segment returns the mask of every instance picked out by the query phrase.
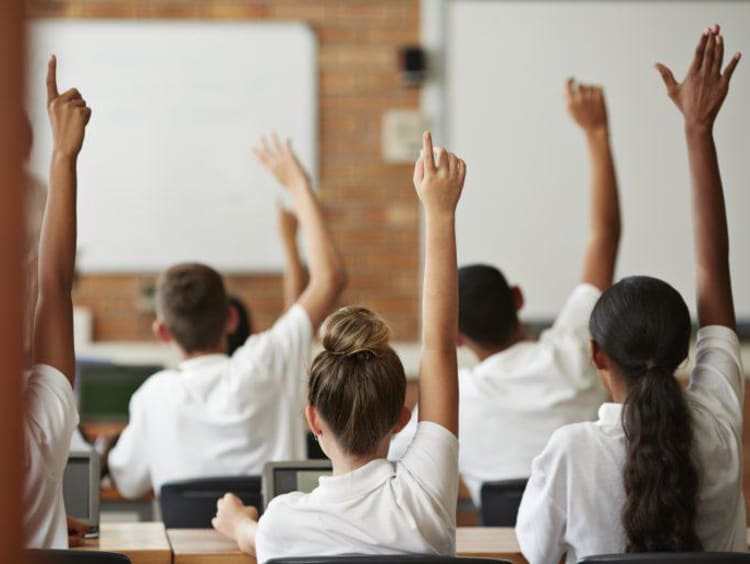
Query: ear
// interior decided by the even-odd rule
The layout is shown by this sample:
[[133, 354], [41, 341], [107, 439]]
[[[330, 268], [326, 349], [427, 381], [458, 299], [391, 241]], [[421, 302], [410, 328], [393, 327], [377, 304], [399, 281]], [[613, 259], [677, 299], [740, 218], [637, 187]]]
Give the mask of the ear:
[[590, 342], [590, 346], [592, 361], [595, 366], [598, 370], [609, 370], [609, 360], [606, 354], [600, 347], [597, 342], [592, 339]]
[[231, 334], [235, 332], [239, 324], [239, 314], [236, 307], [230, 304], [228, 307], [227, 321], [226, 322], [225, 330], [227, 334]]
[[462, 333], [458, 332], [456, 338], [456, 344], [457, 348], [459, 348], [467, 345], [467, 339]]
[[411, 419], [412, 413], [410, 409], [406, 406], [402, 406], [400, 415], [398, 423], [393, 427], [392, 432], [394, 434], [398, 433], [404, 429]]
[[157, 319], [152, 323], [152, 330], [156, 338], [160, 341], [164, 343], [171, 343], [173, 340], [172, 334], [164, 323]]
[[512, 295], [513, 293], [514, 305], [517, 312], [521, 311], [525, 304], [525, 300], [523, 292], [519, 286], [515, 285], [511, 287]]
[[307, 404], [305, 408], [305, 415], [308, 425], [310, 429], [314, 435], [318, 436], [322, 435], [322, 429], [320, 424], [319, 417], [315, 408], [311, 405]]

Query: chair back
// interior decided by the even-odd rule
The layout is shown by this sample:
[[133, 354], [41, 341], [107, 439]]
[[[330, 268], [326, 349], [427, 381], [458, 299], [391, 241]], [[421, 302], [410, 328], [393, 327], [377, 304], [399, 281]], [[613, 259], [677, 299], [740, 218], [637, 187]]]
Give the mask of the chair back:
[[75, 550], [53, 549], [29, 549], [24, 551], [26, 564], [130, 564], [131, 560], [128, 556], [118, 553], [91, 551]]
[[481, 489], [481, 517], [483, 526], [508, 527], [515, 527], [517, 514], [528, 479], [519, 479], [496, 481], [483, 483]]
[[324, 556], [313, 556], [269, 559], [265, 564], [512, 564], [512, 561], [487, 558], [469, 558], [419, 554], [373, 555], [356, 555]]
[[750, 554], [740, 553], [697, 552], [687, 553], [663, 552], [663, 553], [606, 554], [589, 556], [579, 560], [579, 564], [630, 564], [634, 563], [643, 564], [718, 564], [727, 564], [750, 563]]

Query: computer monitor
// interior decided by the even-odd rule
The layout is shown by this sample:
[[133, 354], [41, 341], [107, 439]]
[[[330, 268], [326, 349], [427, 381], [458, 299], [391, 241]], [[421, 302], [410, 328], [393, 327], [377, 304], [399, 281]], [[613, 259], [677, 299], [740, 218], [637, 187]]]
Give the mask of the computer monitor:
[[332, 475], [332, 466], [330, 460], [307, 460], [305, 461], [277, 462], [267, 463], [264, 468], [263, 479], [263, 497], [265, 507], [276, 496], [295, 491], [309, 493], [318, 486], [320, 477]]
[[69, 455], [63, 478], [63, 492], [66, 515], [82, 522], [89, 526], [87, 537], [98, 537], [99, 525], [100, 481], [100, 461], [98, 453], [92, 450], [85, 451], [71, 451]]
[[111, 363], [79, 361], [76, 389], [78, 399], [80, 419], [82, 423], [126, 423], [128, 419], [128, 409], [131, 396], [150, 376], [163, 369], [160, 365], [120, 365]]

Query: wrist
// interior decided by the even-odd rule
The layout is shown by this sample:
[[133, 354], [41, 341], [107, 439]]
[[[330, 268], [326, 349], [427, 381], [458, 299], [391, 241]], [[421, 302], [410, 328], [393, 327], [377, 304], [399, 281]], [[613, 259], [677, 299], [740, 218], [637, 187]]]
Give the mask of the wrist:
[[246, 553], [252, 553], [253, 547], [251, 536], [251, 530], [253, 521], [248, 516], [244, 515], [237, 518], [235, 521], [233, 529], [234, 539], [242, 551]]
[[455, 209], [450, 209], [446, 210], [425, 208], [425, 222], [436, 225], [444, 225], [451, 226], [455, 224]]
[[594, 128], [586, 129], [585, 132], [586, 137], [589, 143], [609, 143], [609, 130], [607, 125], [603, 126], [596, 127]]
[[685, 132], [688, 137], [712, 137], [713, 123], [686, 120], [684, 124]]
[[62, 164], [63, 163], [71, 163], [75, 164], [77, 161], [78, 153], [65, 150], [61, 148], [54, 148], [52, 156], [53, 162]]

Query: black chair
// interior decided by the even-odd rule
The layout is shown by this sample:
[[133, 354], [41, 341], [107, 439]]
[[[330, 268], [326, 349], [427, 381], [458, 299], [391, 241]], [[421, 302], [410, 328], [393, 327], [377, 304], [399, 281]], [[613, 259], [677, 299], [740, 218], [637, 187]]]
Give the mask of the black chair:
[[268, 560], [266, 564], [513, 564], [507, 560], [484, 558], [469, 558], [416, 554], [394, 555], [360, 555], [294, 557], [288, 558], [279, 558]]
[[221, 477], [196, 479], [167, 483], [162, 486], [159, 498], [162, 515], [166, 528], [210, 528], [212, 519], [216, 513], [216, 504], [218, 499], [228, 492], [234, 493], [247, 505], [255, 506], [261, 513], [263, 506], [261, 488], [261, 478], [257, 476], [240, 476], [238, 477]]
[[642, 553], [597, 555], [589, 556], [579, 560], [579, 564], [629, 564], [633, 563], [646, 564], [662, 564], [666, 563], [677, 564], [725, 564], [750, 563], [750, 554], [740, 553], [732, 553], [702, 552], [686, 553], [665, 552], [663, 553]]
[[43, 550], [32, 549], [24, 551], [26, 562], [28, 564], [131, 564], [130, 558], [125, 555], [116, 553], [91, 551], [73, 550]]
[[528, 479], [519, 479], [496, 481], [483, 483], [481, 489], [481, 518], [484, 526], [515, 527], [518, 510]]

